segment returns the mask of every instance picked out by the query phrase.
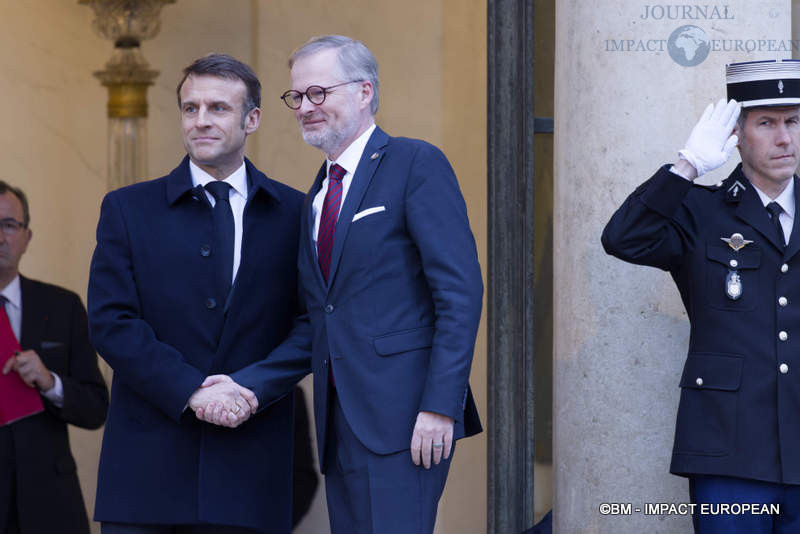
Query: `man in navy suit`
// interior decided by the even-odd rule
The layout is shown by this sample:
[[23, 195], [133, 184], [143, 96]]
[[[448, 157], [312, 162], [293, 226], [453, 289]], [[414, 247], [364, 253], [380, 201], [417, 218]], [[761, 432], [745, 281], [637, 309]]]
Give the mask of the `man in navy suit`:
[[85, 309], [78, 295], [63, 288], [24, 277], [19, 274], [19, 263], [32, 237], [28, 201], [21, 190], [0, 180], [0, 327], [19, 341], [20, 351], [5, 362], [2, 369], [3, 374], [16, 373], [29, 387], [38, 389], [45, 410], [0, 427], [0, 532], [7, 534], [36, 534], [44, 532], [58, 532], [66, 534], [89, 534], [89, 525], [74, 458], [71, 454], [67, 423], [90, 429], [99, 428], [105, 420], [108, 403], [108, 390], [97, 364], [97, 357], [89, 341]]
[[483, 288], [474, 239], [469, 226], [466, 209], [454, 172], [440, 149], [419, 140], [391, 137], [375, 125], [373, 117], [378, 108], [377, 61], [363, 43], [339, 36], [313, 38], [290, 58], [292, 88], [281, 97], [296, 115], [304, 140], [327, 156], [307, 196], [303, 210], [298, 266], [302, 298], [309, 322], [299, 322], [286, 342], [259, 363], [231, 375], [235, 382], [253, 390], [262, 403], [283, 394], [294, 380], [313, 369], [315, 419], [321, 468], [325, 475], [330, 522], [333, 533], [429, 533], [433, 530], [439, 497], [443, 491], [455, 440], [482, 430], [468, 383], [480, 313]]
[[[784, 59], [727, 65], [728, 100], [708, 107], [693, 130], [675, 165], [665, 165], [632, 193], [612, 217], [601, 238], [607, 252], [631, 263], [654, 266], [670, 272], [677, 286], [691, 323], [689, 348], [680, 382], [681, 391], [670, 472], [688, 477], [696, 530], [702, 533], [800, 533], [800, 385], [800, 282], [800, 226], [797, 210], [800, 199], [800, 182], [794, 174], [800, 160], [800, 62]], [[697, 177], [722, 165], [737, 146], [742, 160], [727, 179], [711, 187], [692, 184]]]
[[95, 518], [103, 523], [103, 533], [287, 533], [291, 531], [292, 399], [289, 395], [266, 407], [235, 431], [198, 421], [191, 409], [219, 398], [230, 411], [249, 414], [258, 404], [251, 392], [229, 383], [200, 388], [207, 375], [233, 372], [257, 360], [286, 337], [295, 318], [297, 299], [296, 264], [302, 194], [268, 178], [244, 157], [246, 138], [260, 126], [260, 83], [249, 67], [229, 56], [214, 54], [196, 60], [187, 68], [177, 89], [184, 143], [188, 156], [167, 176], [110, 192], [103, 201], [90, 273], [89, 312], [91, 335], [100, 355], [114, 368], [110, 410], [101, 453]]

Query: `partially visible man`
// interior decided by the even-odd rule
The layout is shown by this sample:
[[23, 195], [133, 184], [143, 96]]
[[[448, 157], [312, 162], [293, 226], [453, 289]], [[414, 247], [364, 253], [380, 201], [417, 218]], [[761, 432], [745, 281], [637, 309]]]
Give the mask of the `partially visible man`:
[[19, 273], [19, 263], [31, 239], [29, 204], [23, 191], [0, 180], [0, 314], [0, 328], [2, 341], [9, 340], [20, 348], [2, 367], [2, 374], [16, 373], [30, 387], [39, 390], [45, 411], [0, 427], [0, 532], [7, 534], [39, 534], [45, 532], [72, 534], [89, 534], [89, 525], [74, 461], [70, 450], [67, 423], [89, 429], [99, 428], [105, 421], [108, 404], [108, 390], [97, 365], [97, 357], [89, 341], [86, 312], [78, 296], [69, 290], [23, 277]]
[[257, 130], [260, 120], [260, 83], [251, 68], [228, 55], [212, 54], [189, 64], [177, 89], [184, 145], [188, 155], [168, 176], [113, 191], [104, 198], [97, 230], [97, 246], [92, 260], [89, 288], [89, 319], [92, 338], [100, 354], [114, 369], [110, 411], [101, 454], [95, 518], [103, 523], [103, 533], [287, 533], [291, 531], [292, 396], [276, 401], [235, 431], [204, 424], [188, 408], [207, 403], [210, 396], [223, 399], [227, 406], [247, 414], [258, 405], [251, 392], [228, 384], [199, 389], [206, 375], [240, 370], [279, 344], [287, 336], [295, 316], [297, 300], [296, 264], [302, 194], [270, 179], [244, 158], [246, 138]]
[[442, 152], [426, 142], [389, 136], [373, 123], [378, 107], [378, 62], [364, 44], [341, 35], [314, 38], [294, 53], [289, 62], [292, 86], [281, 98], [295, 112], [304, 140], [327, 155], [307, 196], [303, 212], [298, 266], [302, 296], [311, 323], [300, 322], [287, 341], [263, 361], [232, 375], [234, 381], [253, 390], [261, 402], [281, 396], [300, 375], [314, 370], [314, 406], [320, 464], [325, 477], [331, 528], [334, 534], [375, 533], [429, 533], [433, 530], [439, 498], [444, 488], [455, 440], [482, 430], [468, 383], [480, 313], [483, 287], [475, 243], [456, 176]]
[[[694, 518], [698, 533], [741, 533], [800, 532], [800, 379], [800, 294], [800, 226], [796, 212], [800, 198], [800, 183], [794, 173], [800, 161], [800, 63], [793, 60], [740, 63], [727, 66], [728, 99], [706, 109], [673, 166], [666, 165], [629, 196], [607, 224], [602, 239], [606, 251], [628, 262], [669, 270], [678, 288], [691, 323], [689, 351], [680, 380], [681, 393], [670, 472], [689, 478], [691, 500], [698, 505]], [[692, 184], [693, 179], [724, 164], [737, 144], [742, 161], [726, 180], [708, 188]], [[740, 513], [729, 505], [745, 503], [755, 506], [758, 513]]]

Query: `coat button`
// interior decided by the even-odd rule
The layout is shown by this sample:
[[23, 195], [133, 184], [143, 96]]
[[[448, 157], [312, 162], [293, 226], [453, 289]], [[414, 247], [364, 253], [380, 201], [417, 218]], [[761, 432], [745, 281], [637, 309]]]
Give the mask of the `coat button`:
[[734, 259], [732, 259], [729, 261], [729, 265], [734, 268], [738, 266], [738, 261]]
[[785, 264], [782, 264], [780, 269], [782, 273], [786, 273], [787, 272], [789, 268], [787, 264], [783, 263]]
[[325, 312], [329, 314], [333, 312], [334, 310], [334, 306], [331, 304], [329, 304], [325, 306]]
[[703, 380], [701, 377], [697, 377], [695, 383], [696, 381], [697, 386], [703, 386], [704, 381]]
[[779, 367], [779, 370], [781, 374], [787, 374], [789, 370], [789, 368], [787, 364], [786, 363], [782, 363]]
[[785, 307], [788, 303], [788, 299], [785, 297], [781, 296], [778, 300], [778, 304], [782, 307]]
[[215, 309], [217, 304], [215, 299], [213, 298], [208, 298], [206, 301], [206, 307], [209, 309]]
[[202, 244], [200, 248], [200, 254], [202, 257], [206, 257], [210, 256], [211, 252], [211, 247], [206, 244]]
[[327, 367], [328, 365], [328, 360], [326, 359], [327, 360], [323, 360], [323, 367]]
[[785, 331], [780, 331], [778, 335], [779, 339], [782, 341], [786, 341], [788, 338], [788, 333]]

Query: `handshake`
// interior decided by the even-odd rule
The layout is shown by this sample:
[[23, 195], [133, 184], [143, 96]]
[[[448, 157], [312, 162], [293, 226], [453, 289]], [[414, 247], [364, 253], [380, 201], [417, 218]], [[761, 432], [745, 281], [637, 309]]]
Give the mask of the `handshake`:
[[258, 400], [252, 391], [237, 384], [233, 379], [226, 375], [213, 375], [206, 378], [198, 390], [193, 393], [188, 402], [188, 406], [194, 411], [197, 418], [210, 423], [231, 428], [237, 427], [255, 413], [258, 407]]

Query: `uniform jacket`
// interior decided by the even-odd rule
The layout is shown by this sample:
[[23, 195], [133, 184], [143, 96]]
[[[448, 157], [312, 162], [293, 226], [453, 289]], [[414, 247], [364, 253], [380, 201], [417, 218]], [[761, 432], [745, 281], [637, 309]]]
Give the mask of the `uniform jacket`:
[[377, 127], [368, 141], [341, 209], [335, 232], [328, 284], [322, 278], [312, 236], [313, 220], [311, 204], [326, 175], [326, 164], [320, 170], [304, 203], [298, 266], [307, 322], [299, 322], [287, 342], [260, 363], [234, 375], [234, 380], [254, 389], [260, 400], [278, 397], [299, 375], [314, 370], [314, 407], [319, 457], [324, 460], [328, 410], [329, 366], [333, 370], [338, 398], [353, 432], [367, 448], [381, 455], [408, 449], [417, 414], [422, 410], [448, 415], [456, 420], [455, 438], [479, 433], [481, 427], [468, 382], [480, 312], [483, 288], [474, 239], [468, 224], [466, 209], [455, 175], [443, 153], [424, 141], [390, 137]]
[[[75, 293], [59, 287], [21, 277], [22, 323], [20, 346], [24, 350], [35, 350], [47, 369], [59, 375], [63, 386], [63, 404], [60, 409], [42, 396], [45, 411], [0, 428], [0, 471], [3, 481], [9, 480], [15, 470], [18, 516], [21, 534], [37, 534], [43, 532], [59, 532], [67, 534], [89, 534], [89, 525], [68, 437], [67, 423], [89, 429], [99, 428], [105, 421], [108, 404], [108, 390], [97, 365], [97, 357], [89, 341], [86, 312], [79, 298]], [[6, 517], [0, 517], [0, 528], [6, 524]]]
[[[681, 392], [670, 472], [681, 475], [712, 474], [800, 485], [800, 262], [800, 217], [795, 216], [793, 230], [785, 252], [779, 245], [777, 233], [755, 189], [745, 177], [740, 166], [719, 187], [700, 187], [669, 172], [665, 166], [636, 190], [615, 213], [604, 230], [602, 240], [606, 251], [628, 262], [656, 267], [669, 271], [678, 288], [691, 324], [689, 350], [680, 381]], [[737, 233], [750, 242], [737, 251], [722, 239]], [[735, 299], [728, 296], [729, 280], [741, 281], [741, 295]], [[796, 205], [800, 208], [800, 185], [794, 176]]]
[[187, 156], [168, 176], [113, 191], [104, 198], [97, 230], [97, 246], [92, 260], [89, 287], [89, 322], [93, 343], [114, 370], [110, 410], [101, 453], [95, 517], [101, 521], [166, 524], [205, 523], [242, 526], [268, 532], [290, 532], [291, 518], [292, 398], [287, 396], [235, 430], [199, 422], [185, 405], [207, 375], [232, 372], [260, 359], [285, 338], [296, 314], [296, 262], [302, 194], [267, 177], [246, 160], [248, 198], [244, 213], [241, 263], [229, 297], [217, 290], [212, 209], [201, 186], [193, 189]]

